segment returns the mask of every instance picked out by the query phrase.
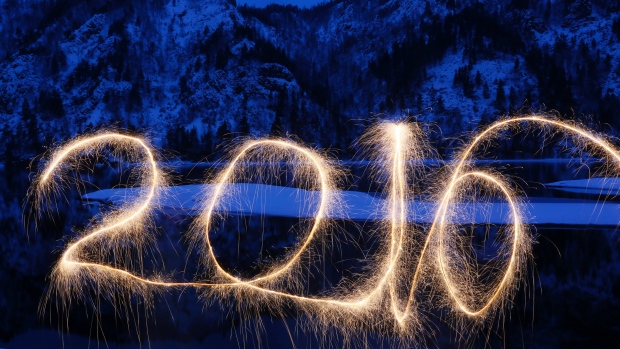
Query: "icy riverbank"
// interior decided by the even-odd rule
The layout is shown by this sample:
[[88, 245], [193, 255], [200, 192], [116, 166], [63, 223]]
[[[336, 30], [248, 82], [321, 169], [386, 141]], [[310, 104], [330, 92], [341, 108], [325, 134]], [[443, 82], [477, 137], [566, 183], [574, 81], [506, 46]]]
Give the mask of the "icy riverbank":
[[[284, 217], [314, 217], [320, 196], [319, 192], [293, 188], [256, 184], [241, 183], [230, 186], [234, 193], [220, 206], [220, 210], [233, 215], [245, 214]], [[524, 222], [530, 224], [573, 225], [593, 225], [614, 226], [620, 224], [620, 208], [617, 203], [591, 200], [542, 198], [531, 197], [519, 205], [524, 214]], [[353, 191], [338, 191], [339, 201], [337, 207], [329, 213], [331, 218], [360, 221], [385, 219], [387, 215], [383, 209], [386, 205], [386, 199], [371, 194]], [[169, 186], [155, 204], [166, 213], [183, 213], [189, 215], [197, 215], [207, 198], [205, 194], [214, 188], [210, 185], [198, 185]], [[502, 224], [511, 222], [510, 210], [507, 202], [457, 203], [452, 206], [458, 214], [450, 219], [455, 223]], [[141, 188], [107, 189], [94, 192], [82, 196], [83, 200], [119, 205], [138, 199]], [[437, 203], [421, 200], [409, 202], [409, 220], [421, 223], [432, 222]], [[602, 180], [586, 182], [578, 181], [565, 181], [574, 186], [589, 185], [589, 190], [597, 183], [620, 185], [620, 182]], [[580, 189], [565, 184], [566, 189]], [[557, 182], [554, 187], [561, 187], [563, 183]]]

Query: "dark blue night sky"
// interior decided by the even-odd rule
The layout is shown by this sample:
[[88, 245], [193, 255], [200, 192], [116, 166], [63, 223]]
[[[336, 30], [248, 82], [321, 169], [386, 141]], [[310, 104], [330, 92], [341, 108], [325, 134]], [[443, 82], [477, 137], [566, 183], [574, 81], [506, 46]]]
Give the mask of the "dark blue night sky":
[[240, 5], [245, 4], [258, 7], [264, 7], [270, 4], [278, 4], [285, 5], [289, 4], [298, 6], [299, 7], [310, 7], [315, 5], [321, 3], [325, 2], [325, 0], [237, 0], [237, 4]]

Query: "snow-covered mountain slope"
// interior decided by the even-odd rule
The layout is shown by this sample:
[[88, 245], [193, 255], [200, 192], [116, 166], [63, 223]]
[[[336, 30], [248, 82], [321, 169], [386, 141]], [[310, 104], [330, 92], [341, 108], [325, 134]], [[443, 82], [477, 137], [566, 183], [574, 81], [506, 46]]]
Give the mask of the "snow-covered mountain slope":
[[[264, 49], [244, 34], [245, 21], [231, 1], [190, 1], [176, 0], [158, 4], [148, 2], [110, 5], [85, 16], [84, 23], [73, 23], [76, 28], [66, 29], [61, 16], [41, 33], [35, 29], [35, 39], [17, 52], [7, 53], [7, 59], [0, 63], [2, 74], [0, 90], [4, 101], [0, 121], [14, 136], [22, 114], [20, 106], [26, 101], [39, 113], [37, 126], [41, 139], [58, 141], [98, 125], [115, 124], [121, 127], [134, 127], [151, 133], [157, 143], [162, 144], [168, 130], [176, 126], [196, 129], [199, 136], [213, 136], [219, 127], [225, 124], [224, 130], [235, 130], [244, 117], [252, 132], [263, 134], [270, 131], [275, 115], [276, 94], [283, 91], [297, 95], [300, 89], [294, 77], [286, 67], [264, 59], [253, 59], [250, 51]], [[59, 110], [50, 111], [42, 94], [60, 95], [62, 102]]]
[[0, 44], [0, 125], [4, 134], [0, 152], [8, 160], [31, 158], [44, 146], [105, 125], [136, 129], [152, 137], [155, 143], [196, 159], [212, 154], [219, 156], [220, 144], [239, 135], [291, 134], [318, 146], [346, 149], [374, 117], [411, 115], [420, 120], [434, 123], [442, 129], [441, 137], [452, 137], [503, 115], [521, 111], [548, 109], [619, 127], [615, 113], [620, 105], [620, 18], [617, 4], [608, 1], [566, 0], [536, 2], [499, 0], [482, 3], [476, 1], [370, 0], [337, 0], [307, 10], [288, 6], [270, 6], [264, 9], [237, 7], [233, 0], [91, 1], [58, 0], [39, 3], [8, 0], [2, 4]]

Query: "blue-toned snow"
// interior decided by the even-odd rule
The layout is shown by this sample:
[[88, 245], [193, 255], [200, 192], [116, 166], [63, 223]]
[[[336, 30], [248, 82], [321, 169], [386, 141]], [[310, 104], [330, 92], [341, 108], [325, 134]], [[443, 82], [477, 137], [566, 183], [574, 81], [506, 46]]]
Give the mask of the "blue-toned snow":
[[[218, 206], [218, 211], [234, 215], [259, 215], [285, 217], [313, 217], [318, 208], [319, 192], [294, 188], [257, 184], [238, 183], [229, 185], [230, 190]], [[530, 198], [518, 205], [524, 213], [524, 223], [535, 224], [576, 225], [603, 225], [614, 226], [620, 224], [620, 207], [618, 203], [593, 200]], [[385, 209], [387, 202], [384, 198], [356, 191], [337, 191], [338, 202], [328, 214], [332, 218], [360, 221], [387, 219]], [[167, 187], [164, 194], [156, 202], [160, 210], [173, 214], [197, 215], [215, 186], [211, 185], [194, 184], [181, 186]], [[450, 216], [450, 221], [456, 223], [477, 223], [504, 224], [512, 221], [508, 204], [501, 199], [492, 202], [470, 203], [456, 203], [451, 206], [457, 214]], [[143, 188], [106, 189], [87, 194], [82, 197], [86, 201], [109, 203], [116, 206], [138, 199]], [[437, 203], [419, 199], [409, 202], [409, 220], [421, 223], [432, 222]], [[589, 181], [569, 181], [552, 183], [555, 188], [561, 187], [564, 182], [566, 188], [582, 185], [581, 189], [594, 187], [596, 183], [616, 186], [620, 187], [620, 182], [607, 179], [593, 179]]]
[[546, 184], [547, 187], [553, 189], [577, 193], [592, 194], [604, 196], [608, 195], [615, 196], [620, 192], [620, 178], [606, 178], [602, 177], [600, 178], [570, 180], [560, 181]]

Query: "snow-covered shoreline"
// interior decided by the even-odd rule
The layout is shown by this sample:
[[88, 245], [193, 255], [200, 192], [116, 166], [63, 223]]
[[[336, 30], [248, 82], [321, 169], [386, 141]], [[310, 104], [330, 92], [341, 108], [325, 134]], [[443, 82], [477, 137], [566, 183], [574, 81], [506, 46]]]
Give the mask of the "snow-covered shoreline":
[[604, 195], [616, 196], [620, 190], [620, 178], [612, 178], [598, 177], [600, 178], [581, 179], [560, 181], [546, 184], [546, 186], [553, 189], [577, 193], [592, 194], [606, 196]]
[[[232, 215], [256, 215], [311, 218], [315, 215], [320, 192], [293, 188], [256, 184], [242, 183], [231, 185], [235, 194], [226, 199], [220, 210]], [[538, 225], [544, 224], [555, 225], [588, 225], [615, 226], [620, 224], [620, 207], [617, 203], [591, 200], [534, 198], [527, 199], [519, 205], [524, 214], [523, 223]], [[339, 198], [337, 209], [331, 210], [329, 214], [330, 218], [360, 221], [387, 219], [387, 215], [383, 209], [386, 205], [386, 199], [361, 192], [351, 191], [340, 191], [336, 193]], [[198, 215], [212, 186], [203, 184], [194, 184], [164, 188], [165, 195], [160, 197], [155, 204], [161, 211], [172, 214]], [[454, 223], [505, 224], [512, 222], [508, 203], [499, 202], [465, 203], [452, 204], [458, 214], [451, 218]], [[118, 206], [133, 200], [140, 194], [141, 187], [127, 189], [107, 189], [85, 194], [81, 199], [91, 202], [104, 202]], [[437, 203], [423, 200], [409, 202], [409, 220], [418, 223], [431, 223]], [[584, 184], [579, 181], [566, 181], [574, 185]], [[556, 182], [555, 187], [562, 186]], [[619, 186], [620, 182], [612, 182]]]

